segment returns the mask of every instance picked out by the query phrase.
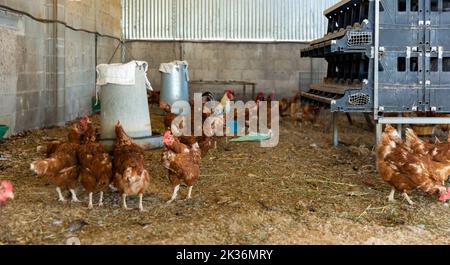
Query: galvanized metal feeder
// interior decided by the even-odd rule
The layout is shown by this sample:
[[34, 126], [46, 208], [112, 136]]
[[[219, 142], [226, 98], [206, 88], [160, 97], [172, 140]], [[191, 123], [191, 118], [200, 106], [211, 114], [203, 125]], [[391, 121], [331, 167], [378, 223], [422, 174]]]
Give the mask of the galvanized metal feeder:
[[189, 81], [188, 68], [188, 63], [184, 61], [173, 61], [175, 62], [161, 64], [159, 71], [161, 72], [161, 89], [160, 106], [163, 107], [166, 105], [170, 106], [177, 101], [189, 101], [189, 89], [188, 85]]
[[101, 123], [100, 136], [100, 141], [108, 151], [112, 150], [116, 139], [115, 130], [115, 124], [120, 121], [124, 129], [129, 136], [133, 138], [134, 142], [147, 150], [161, 148], [162, 146], [162, 135], [152, 135], [152, 129], [149, 109], [148, 105], [146, 89], [151, 87], [146, 75], [148, 67], [147, 62], [136, 61], [132, 61], [126, 64], [121, 64], [99, 65], [97, 69], [98, 76], [97, 85], [101, 86], [100, 99], [102, 103], [100, 123]]

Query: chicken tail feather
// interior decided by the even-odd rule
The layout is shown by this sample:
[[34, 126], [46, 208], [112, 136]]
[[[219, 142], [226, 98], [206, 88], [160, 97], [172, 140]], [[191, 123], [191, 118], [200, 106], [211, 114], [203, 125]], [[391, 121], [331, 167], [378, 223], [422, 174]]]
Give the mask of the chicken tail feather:
[[425, 144], [415, 133], [412, 129], [408, 128], [407, 130], [406, 128], [406, 136], [405, 145], [409, 148], [416, 153], [421, 154], [427, 154]]
[[60, 169], [58, 168], [60, 165], [56, 159], [52, 158], [49, 159], [41, 160], [33, 162], [30, 166], [30, 170], [37, 174], [38, 175], [43, 175], [50, 171], [60, 171]]
[[397, 132], [395, 128], [394, 128], [390, 125], [386, 125], [386, 127], [382, 135], [381, 136], [380, 142], [378, 146], [378, 150], [377, 151], [379, 160], [380, 159], [384, 159], [392, 150], [394, 148], [399, 144], [401, 143], [401, 139]]
[[132, 140], [131, 139], [126, 133], [123, 128], [120, 122], [121, 121], [118, 121], [115, 127], [115, 130], [117, 139], [117, 143], [120, 145], [127, 145], [131, 144]]

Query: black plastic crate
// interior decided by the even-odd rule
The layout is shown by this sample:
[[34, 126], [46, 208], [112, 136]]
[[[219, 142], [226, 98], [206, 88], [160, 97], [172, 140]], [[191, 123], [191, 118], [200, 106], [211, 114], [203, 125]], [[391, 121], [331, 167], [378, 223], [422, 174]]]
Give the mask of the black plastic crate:
[[[410, 112], [421, 111], [450, 112], [450, 33], [450, 0], [380, 0], [379, 102], [380, 112]], [[312, 100], [328, 101], [332, 111], [355, 112], [373, 112], [374, 78], [374, 32], [375, 2], [366, 0], [346, 0], [325, 11], [325, 16], [329, 19], [328, 32], [325, 37], [312, 42], [309, 48], [302, 50], [302, 57], [323, 57], [329, 62], [327, 75], [321, 84], [315, 84], [303, 96]]]

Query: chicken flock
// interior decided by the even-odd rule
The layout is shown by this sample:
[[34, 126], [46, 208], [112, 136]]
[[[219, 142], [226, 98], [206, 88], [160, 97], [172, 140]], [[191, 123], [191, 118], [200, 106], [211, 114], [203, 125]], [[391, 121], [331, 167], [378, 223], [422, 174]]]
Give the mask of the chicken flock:
[[40, 177], [44, 177], [55, 186], [60, 202], [66, 201], [60, 189], [69, 189], [72, 202], [79, 202], [75, 190], [79, 183], [89, 194], [89, 209], [93, 209], [93, 193], [99, 193], [99, 207], [103, 206], [103, 193], [108, 190], [111, 184], [118, 190], [122, 200], [122, 207], [128, 210], [126, 196], [139, 196], [139, 210], [144, 212], [142, 198], [150, 183], [150, 175], [144, 167], [144, 150], [133, 142], [125, 132], [119, 121], [116, 125], [115, 130], [117, 139], [113, 152], [113, 161], [104, 149], [103, 145], [97, 142], [97, 130], [88, 118], [82, 118], [79, 123], [71, 128], [66, 142], [52, 142], [47, 147], [47, 158], [31, 163], [30, 169]]
[[[30, 168], [37, 175], [45, 178], [55, 186], [59, 201], [63, 202], [67, 199], [62, 194], [62, 189], [70, 191], [72, 202], [80, 202], [75, 191], [80, 184], [89, 194], [88, 209], [94, 208], [93, 195], [99, 193], [98, 207], [103, 206], [104, 193], [110, 189], [118, 192], [123, 209], [129, 210], [127, 203], [127, 196], [139, 196], [139, 211], [144, 212], [143, 198], [151, 182], [150, 172], [144, 166], [144, 150], [129, 137], [119, 121], [115, 125], [116, 142], [111, 156], [98, 141], [96, 127], [86, 116], [69, 129], [67, 140], [49, 142], [45, 151], [46, 158], [31, 163]], [[431, 143], [420, 139], [412, 129], [406, 129], [406, 137], [403, 141], [396, 129], [387, 124], [377, 147], [377, 167], [381, 178], [393, 187], [387, 200], [393, 203], [396, 190], [401, 194], [410, 205], [415, 204], [408, 195], [411, 191], [418, 190], [436, 197], [441, 201], [450, 200], [450, 188], [444, 186], [450, 174], [450, 136], [446, 143]], [[176, 136], [187, 124], [174, 124], [175, 116], [168, 105], [161, 106], [166, 112], [164, 122], [167, 129], [163, 137], [164, 150], [161, 155], [161, 163], [168, 173], [168, 178], [173, 187], [173, 193], [167, 203], [175, 202], [182, 184], [188, 188], [187, 200], [192, 199], [192, 191], [200, 175], [200, 162], [212, 148], [218, 136], [213, 136], [216, 128], [226, 128], [226, 120], [230, 114], [235, 120], [237, 113], [230, 113], [229, 105], [234, 99], [234, 93], [228, 89], [220, 101], [219, 107], [221, 111], [213, 111], [205, 108], [205, 103], [215, 100], [211, 93], [203, 93], [202, 123], [210, 119], [212, 131], [202, 130], [202, 136]], [[289, 116], [294, 126], [305, 122], [315, 123], [320, 113], [320, 107], [300, 104], [300, 92], [292, 98], [283, 98], [279, 100], [279, 112], [282, 117]], [[0, 206], [10, 199], [14, 198], [11, 182], [3, 181], [0, 184]], [[267, 101], [270, 115], [270, 104], [274, 98], [274, 92], [267, 95], [259, 92], [254, 102]], [[190, 127], [193, 133], [197, 129], [193, 121]], [[246, 110], [246, 125], [250, 118], [248, 110]], [[259, 104], [256, 104], [257, 115], [262, 115], [258, 110]], [[191, 114], [194, 106], [191, 101]]]
[[[129, 137], [119, 121], [115, 125], [116, 141], [111, 157], [97, 140], [97, 130], [89, 118], [85, 117], [69, 129], [67, 141], [56, 141], [48, 143], [46, 150], [46, 158], [31, 163], [30, 169], [40, 177], [44, 177], [56, 187], [59, 201], [66, 201], [61, 190], [70, 190], [71, 202], [80, 202], [75, 191], [79, 184], [86, 190], [89, 195], [88, 209], [94, 208], [93, 198], [94, 194], [99, 193], [98, 207], [103, 206], [104, 193], [110, 189], [118, 191], [121, 200], [122, 208], [129, 210], [127, 203], [127, 196], [139, 196], [139, 210], [144, 212], [143, 197], [151, 182], [151, 176], [144, 164], [144, 150]], [[229, 103], [234, 100], [234, 91], [226, 90], [217, 107], [213, 110], [205, 107], [206, 103], [214, 100], [213, 94], [207, 92], [202, 95], [202, 124], [209, 118], [211, 126], [203, 128], [195, 128], [193, 120], [190, 127], [193, 133], [196, 129], [201, 129], [202, 136], [174, 136], [186, 126], [183, 122], [179, 124], [174, 124], [174, 120], [177, 116], [171, 112], [170, 106], [166, 104], [160, 105], [166, 112], [164, 119], [164, 123], [167, 130], [164, 134], [163, 141], [165, 148], [161, 155], [161, 164], [167, 170], [169, 180], [173, 187], [173, 193], [167, 204], [176, 200], [180, 189], [183, 184], [187, 186], [188, 190], [187, 200], [192, 199], [192, 190], [200, 175], [200, 162], [214, 146], [217, 136], [213, 136], [215, 128], [226, 128], [226, 121], [229, 116], [236, 118], [237, 113], [231, 113]], [[283, 98], [280, 105], [280, 113], [290, 115], [295, 124], [306, 119], [311, 122], [315, 122], [318, 112], [314, 109], [302, 109], [299, 103], [300, 98], [298, 94], [291, 99]], [[274, 97], [274, 93], [270, 93], [266, 98], [263, 93], [259, 93], [255, 99], [257, 108], [261, 101], [267, 100], [270, 115], [270, 104]], [[158, 95], [149, 96], [149, 104], [156, 103]], [[246, 113], [246, 123], [250, 118], [248, 113]], [[191, 102], [191, 114], [195, 105]], [[257, 110], [257, 115], [262, 115]]]

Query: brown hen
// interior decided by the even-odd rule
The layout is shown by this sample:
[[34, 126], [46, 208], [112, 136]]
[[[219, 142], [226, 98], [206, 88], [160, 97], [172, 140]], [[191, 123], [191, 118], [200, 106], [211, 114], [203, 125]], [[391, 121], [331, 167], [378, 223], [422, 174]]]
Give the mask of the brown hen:
[[139, 195], [139, 210], [144, 212], [143, 203], [143, 196], [148, 188], [150, 181], [150, 176], [144, 165], [144, 152], [142, 148], [133, 142], [131, 138], [127, 135], [119, 121], [115, 127], [116, 135], [116, 141], [114, 149], [114, 164], [113, 184], [120, 192], [122, 199], [122, 205], [124, 209], [128, 210], [126, 201], [126, 197], [130, 195]]
[[[49, 158], [31, 163], [30, 169], [39, 176], [47, 177], [51, 183], [57, 186], [56, 189], [59, 197], [59, 201], [64, 202], [65, 200], [61, 192], [61, 188], [66, 188], [70, 190], [73, 202], [79, 202], [75, 192], [75, 189], [78, 184], [78, 176], [79, 172], [77, 155], [79, 147], [78, 137], [71, 137], [69, 141], [61, 144], [56, 147], [54, 152], [50, 156]], [[85, 132], [81, 132], [77, 126], [75, 126], [71, 129], [80, 135]]]
[[106, 153], [102, 144], [96, 142], [96, 131], [93, 124], [89, 123], [86, 133], [83, 137], [82, 144], [79, 149], [78, 156], [80, 167], [80, 181], [82, 185], [89, 193], [89, 209], [93, 209], [93, 192], [100, 192], [99, 207], [103, 206], [103, 194], [110, 184], [112, 176], [112, 164], [108, 154]]
[[383, 134], [377, 149], [378, 167], [379, 173], [383, 179], [393, 187], [389, 197], [389, 201], [394, 201], [394, 195], [396, 190], [402, 193], [410, 205], [414, 204], [407, 193], [416, 189], [419, 189], [431, 195], [438, 194], [440, 197], [449, 195], [447, 189], [442, 183], [450, 173], [450, 165], [436, 162], [432, 160], [430, 156], [413, 150], [403, 143], [396, 129], [389, 125], [387, 125]]
[[164, 136], [163, 140], [166, 150], [162, 155], [162, 165], [169, 170], [169, 180], [174, 187], [174, 191], [172, 196], [168, 203], [170, 203], [176, 200], [181, 183], [185, 183], [189, 187], [187, 199], [191, 199], [192, 195], [192, 189], [200, 174], [200, 167], [199, 165], [201, 157], [199, 148], [197, 144], [191, 147], [181, 143], [172, 135], [170, 131], [167, 131]]
[[316, 123], [318, 118], [320, 114], [320, 107], [315, 105], [307, 104], [302, 105], [300, 101], [301, 97], [301, 93], [299, 92], [292, 98], [289, 104], [290, 116], [293, 124], [296, 126], [300, 123], [304, 123], [308, 122], [314, 124]]
[[[70, 127], [69, 130], [67, 137], [67, 141], [71, 142], [80, 144], [84, 133], [87, 129], [87, 127], [90, 122], [89, 118], [88, 117], [84, 117], [80, 119], [79, 123], [74, 126]], [[60, 145], [66, 141], [60, 141], [56, 140], [58, 141], [53, 141], [47, 144], [45, 149], [46, 157], [48, 158], [55, 152], [59, 145]]]

